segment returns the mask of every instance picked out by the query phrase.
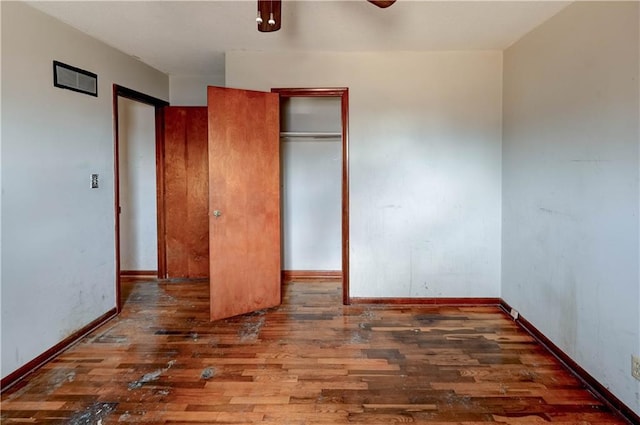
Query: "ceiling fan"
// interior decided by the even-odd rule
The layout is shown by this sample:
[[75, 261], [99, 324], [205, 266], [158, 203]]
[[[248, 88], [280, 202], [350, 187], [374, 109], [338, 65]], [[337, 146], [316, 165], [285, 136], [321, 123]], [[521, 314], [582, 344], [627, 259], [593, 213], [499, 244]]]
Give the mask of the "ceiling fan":
[[[281, 27], [281, 8], [282, 0], [257, 0], [257, 17], [256, 19], [258, 31], [263, 32], [273, 32], [278, 31]], [[365, 0], [370, 3], [381, 8], [386, 8], [394, 4], [397, 0]]]

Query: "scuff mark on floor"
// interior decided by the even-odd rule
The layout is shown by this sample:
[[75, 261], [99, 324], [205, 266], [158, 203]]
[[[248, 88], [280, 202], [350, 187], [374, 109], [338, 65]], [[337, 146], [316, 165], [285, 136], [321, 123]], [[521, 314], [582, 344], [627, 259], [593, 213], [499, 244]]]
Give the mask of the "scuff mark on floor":
[[206, 367], [202, 372], [200, 376], [202, 380], [203, 379], [206, 380], [211, 379], [214, 375], [215, 377], [216, 372], [215, 368], [211, 367]]
[[49, 378], [49, 385], [45, 393], [48, 394], [52, 394], [56, 390], [62, 386], [66, 382], [73, 382], [76, 376], [76, 372], [73, 370], [63, 369], [53, 371]]
[[94, 342], [103, 343], [123, 344], [128, 343], [128, 339], [126, 336], [118, 335], [112, 335], [102, 334], [95, 339]]
[[522, 370], [524, 371], [520, 371], [521, 381], [530, 382], [535, 382], [539, 375], [534, 371], [528, 370]]
[[175, 283], [207, 283], [209, 282], [208, 278], [168, 278], [166, 279], [158, 279], [158, 283], [170, 283], [168, 284]]
[[265, 317], [258, 317], [257, 320], [252, 318], [256, 316], [250, 316], [242, 325], [238, 332], [239, 337], [241, 342], [251, 341], [255, 341], [258, 337], [261, 330], [264, 325], [265, 321]]
[[361, 318], [368, 320], [372, 320], [376, 319], [376, 313], [370, 310], [364, 310], [360, 315]]
[[117, 408], [117, 403], [99, 402], [100, 403], [95, 403], [89, 406], [84, 410], [76, 413], [69, 418], [68, 425], [102, 425], [102, 420]]
[[171, 330], [160, 328], [153, 333], [156, 335], [179, 336], [196, 341], [199, 339], [199, 335], [197, 332], [178, 330]]
[[350, 337], [349, 339], [349, 343], [354, 344], [358, 344], [367, 343], [369, 340], [369, 338], [360, 332], [352, 332]]
[[167, 367], [148, 373], [142, 376], [139, 380], [133, 381], [129, 383], [128, 388], [130, 390], [141, 388], [143, 385], [157, 380], [161, 375], [163, 373], [167, 371], [175, 364], [176, 360], [171, 360], [167, 365]]

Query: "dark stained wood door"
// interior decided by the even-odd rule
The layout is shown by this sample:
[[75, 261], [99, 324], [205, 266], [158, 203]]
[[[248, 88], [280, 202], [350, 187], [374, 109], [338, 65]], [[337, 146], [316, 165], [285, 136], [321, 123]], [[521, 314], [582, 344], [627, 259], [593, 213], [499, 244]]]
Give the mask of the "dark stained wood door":
[[212, 321], [279, 305], [281, 301], [280, 177], [279, 94], [213, 87], [208, 87], [209, 223], [210, 255], [210, 317]]
[[164, 196], [163, 205], [165, 216], [166, 269], [168, 278], [201, 278], [209, 276], [208, 170], [208, 123], [206, 107], [164, 107]]

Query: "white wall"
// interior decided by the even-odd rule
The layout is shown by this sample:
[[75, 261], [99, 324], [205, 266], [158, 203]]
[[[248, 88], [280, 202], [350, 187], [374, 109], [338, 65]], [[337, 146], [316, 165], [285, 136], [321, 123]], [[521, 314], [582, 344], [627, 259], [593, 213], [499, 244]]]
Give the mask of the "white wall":
[[[164, 99], [168, 99], [168, 77], [113, 49], [19, 2], [0, 2], [2, 10], [2, 118], [2, 247], [1, 372], [4, 377], [115, 306], [115, 266], [112, 84], [116, 83]], [[57, 60], [98, 73], [99, 94], [98, 98], [52, 87], [52, 60]], [[100, 174], [100, 189], [89, 189], [91, 172]]]
[[226, 53], [226, 86], [267, 91], [274, 87], [348, 87], [350, 107], [349, 154], [350, 182], [350, 296], [364, 297], [494, 297], [500, 294], [501, 143], [502, 52], [471, 52], [289, 53], [236, 51]]
[[283, 168], [282, 175], [283, 187], [282, 191], [283, 205], [282, 213], [283, 227], [283, 270], [323, 270], [338, 271], [342, 270], [341, 199], [341, 180], [342, 170], [341, 151], [342, 145], [340, 139], [317, 141], [294, 138], [282, 141], [282, 160]]
[[526, 36], [506, 51], [504, 61], [503, 203], [503, 298], [606, 387], [636, 412], [640, 414], [639, 385], [630, 375], [630, 358], [640, 348], [639, 307], [639, 136], [639, 49], [638, 2], [606, 3], [579, 2], [570, 6]]
[[157, 271], [157, 218], [156, 193], [155, 108], [150, 105], [124, 98], [118, 96], [119, 156], [119, 197], [121, 209], [120, 220], [120, 270], [137, 271]]
[[207, 106], [207, 86], [212, 86], [225, 87], [225, 75], [189, 76], [172, 76], [169, 77], [170, 85], [170, 103], [174, 106]]

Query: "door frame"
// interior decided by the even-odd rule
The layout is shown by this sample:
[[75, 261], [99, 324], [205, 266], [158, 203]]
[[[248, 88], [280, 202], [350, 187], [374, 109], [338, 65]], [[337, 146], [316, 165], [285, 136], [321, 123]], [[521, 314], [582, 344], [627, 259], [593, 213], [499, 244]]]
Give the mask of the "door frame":
[[342, 199], [341, 203], [342, 209], [342, 295], [344, 305], [350, 305], [349, 286], [349, 178], [348, 143], [349, 111], [348, 88], [344, 87], [338, 87], [336, 88], [272, 88], [271, 92], [278, 93], [280, 98], [301, 97], [339, 97], [341, 100], [341, 113], [342, 135], [341, 139], [342, 147], [342, 181], [341, 185], [342, 193]]
[[164, 198], [164, 126], [163, 107], [170, 106], [168, 102], [123, 86], [113, 84], [113, 114], [114, 136], [114, 197], [115, 203], [114, 207], [115, 217], [115, 265], [117, 313], [122, 309], [120, 271], [120, 204], [119, 181], [119, 144], [118, 97], [124, 98], [153, 106], [155, 110], [155, 139], [156, 161], [156, 203], [157, 225], [158, 279], [166, 277], [166, 258], [164, 208], [163, 202]]

